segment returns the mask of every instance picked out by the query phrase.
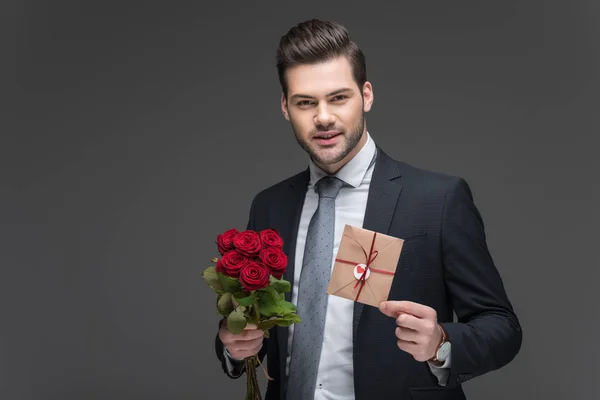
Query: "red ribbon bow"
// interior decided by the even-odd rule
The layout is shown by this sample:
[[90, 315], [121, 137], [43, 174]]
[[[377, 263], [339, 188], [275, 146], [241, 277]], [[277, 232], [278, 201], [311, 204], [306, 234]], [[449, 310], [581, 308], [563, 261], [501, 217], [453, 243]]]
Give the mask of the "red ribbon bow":
[[[376, 237], [377, 232], [374, 232], [370, 250], [368, 257], [363, 247], [357, 242], [365, 255], [367, 261], [366, 266], [360, 278], [356, 284], [355, 283], [354, 290], [359, 284], [361, 285], [356, 296], [355, 301], [357, 301], [365, 284], [367, 273], [370, 270], [374, 272], [391, 275], [395, 274], [392, 272], [373, 268], [369, 267], [376, 258], [378, 254], [378, 250], [374, 250], [374, 245]], [[336, 258], [335, 261], [348, 264], [356, 266], [360, 263], [344, 260]]]

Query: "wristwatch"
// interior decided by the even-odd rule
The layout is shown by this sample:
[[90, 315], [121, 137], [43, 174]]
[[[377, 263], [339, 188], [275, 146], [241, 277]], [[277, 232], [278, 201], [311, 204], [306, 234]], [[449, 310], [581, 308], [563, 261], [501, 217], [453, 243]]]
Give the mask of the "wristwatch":
[[448, 342], [448, 337], [447, 333], [444, 328], [440, 324], [439, 326], [442, 333], [442, 339], [440, 344], [433, 358], [430, 359], [431, 362], [438, 363], [444, 363], [450, 354], [450, 350], [451, 346], [449, 340]]

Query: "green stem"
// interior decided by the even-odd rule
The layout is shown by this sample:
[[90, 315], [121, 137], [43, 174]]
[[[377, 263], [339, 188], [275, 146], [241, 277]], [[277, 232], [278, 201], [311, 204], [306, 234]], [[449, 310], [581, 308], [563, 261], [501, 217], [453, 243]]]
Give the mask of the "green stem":
[[258, 308], [258, 304], [254, 304], [252, 307], [252, 309], [254, 316], [256, 322], [257, 326], [260, 320], [260, 314]]
[[249, 357], [245, 359], [245, 363], [247, 378], [247, 383], [246, 400], [262, 400], [258, 381], [257, 377], [256, 368], [258, 363], [258, 359], [256, 355], [255, 356]]

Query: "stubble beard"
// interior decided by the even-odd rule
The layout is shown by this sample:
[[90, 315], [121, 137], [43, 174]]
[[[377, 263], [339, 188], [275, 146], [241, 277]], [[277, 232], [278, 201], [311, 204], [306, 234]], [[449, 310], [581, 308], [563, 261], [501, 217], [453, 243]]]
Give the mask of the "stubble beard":
[[364, 113], [361, 113], [361, 117], [357, 124], [349, 131], [345, 131], [343, 134], [345, 138], [342, 149], [333, 158], [324, 156], [315, 151], [315, 148], [311, 147], [308, 142], [303, 140], [301, 136], [296, 129], [293, 123], [291, 125], [297, 142], [310, 156], [315, 162], [324, 165], [336, 164], [342, 160], [357, 146], [361, 139], [364, 132], [365, 122], [365, 118]]

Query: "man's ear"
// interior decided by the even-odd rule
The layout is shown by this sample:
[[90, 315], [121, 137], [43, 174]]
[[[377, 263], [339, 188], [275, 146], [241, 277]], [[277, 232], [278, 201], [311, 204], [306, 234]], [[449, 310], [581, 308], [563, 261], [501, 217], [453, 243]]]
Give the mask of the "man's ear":
[[281, 98], [281, 109], [285, 119], [289, 121], [289, 116], [287, 106], [287, 101], [284, 93], [282, 93]]
[[362, 91], [364, 101], [363, 112], [369, 112], [372, 106], [374, 99], [373, 89], [371, 83], [367, 81], [367, 82], [364, 83]]

